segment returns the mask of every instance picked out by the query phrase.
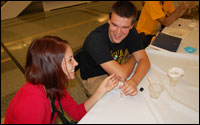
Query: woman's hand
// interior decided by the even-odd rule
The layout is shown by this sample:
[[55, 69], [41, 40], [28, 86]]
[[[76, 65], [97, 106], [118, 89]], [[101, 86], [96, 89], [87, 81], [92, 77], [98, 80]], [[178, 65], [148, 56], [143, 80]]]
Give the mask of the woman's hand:
[[103, 81], [100, 85], [98, 89], [98, 91], [100, 91], [104, 93], [106, 93], [111, 90], [118, 85], [119, 77], [115, 74], [113, 74], [109, 76], [104, 79]]
[[105, 94], [112, 89], [118, 85], [119, 77], [115, 74], [113, 74], [105, 78], [101, 84], [100, 85], [96, 92], [85, 102], [85, 108], [87, 112], [94, 106], [94, 103], [95, 105], [97, 101], [105, 95], [103, 94]]

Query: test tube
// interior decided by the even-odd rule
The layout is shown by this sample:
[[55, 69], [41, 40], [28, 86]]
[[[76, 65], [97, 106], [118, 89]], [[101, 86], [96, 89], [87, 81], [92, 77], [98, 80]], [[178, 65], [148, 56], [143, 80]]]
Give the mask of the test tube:
[[[123, 100], [123, 94], [121, 90], [120, 91], [120, 100]], [[119, 84], [120, 86], [124, 84], [123, 83], [122, 81], [119, 81]]]

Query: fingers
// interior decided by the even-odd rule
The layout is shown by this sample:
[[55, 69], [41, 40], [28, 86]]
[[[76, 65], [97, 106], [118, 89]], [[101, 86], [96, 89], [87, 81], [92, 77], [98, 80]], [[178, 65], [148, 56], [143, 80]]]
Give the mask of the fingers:
[[137, 89], [130, 89], [126, 91], [125, 94], [126, 95], [134, 96], [135, 95], [138, 93]]
[[105, 78], [103, 84], [103, 85], [110, 86], [110, 87], [117, 86], [118, 82], [118, 76], [115, 74], [111, 74], [111, 75]]
[[109, 79], [114, 80], [116, 76], [116, 74], [112, 74], [110, 75], [105, 79]]
[[133, 96], [137, 95], [138, 91], [136, 88], [136, 91], [135, 91], [129, 94], [132, 96]]
[[119, 89], [121, 89], [121, 90], [124, 94], [125, 95], [129, 95], [133, 96], [137, 94], [138, 92], [137, 88], [135, 84], [135, 83], [130, 82], [132, 83], [129, 82], [125, 82], [124, 85], [120, 86], [119, 85]]
[[113, 82], [118, 82], [119, 81], [119, 77], [115, 74], [113, 74], [107, 77], [107, 79], [109, 79]]
[[123, 91], [124, 95], [128, 96], [127, 95], [133, 96], [137, 94], [138, 93], [137, 88], [133, 88], [129, 87]]

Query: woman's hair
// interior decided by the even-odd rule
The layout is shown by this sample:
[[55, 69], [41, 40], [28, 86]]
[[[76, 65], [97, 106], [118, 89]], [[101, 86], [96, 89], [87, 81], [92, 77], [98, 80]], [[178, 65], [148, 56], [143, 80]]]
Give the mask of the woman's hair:
[[34, 40], [30, 45], [28, 50], [25, 68], [25, 74], [26, 80], [32, 84], [40, 84], [44, 85], [47, 93], [47, 96], [53, 97], [58, 96], [58, 97], [62, 97], [64, 93], [64, 88], [63, 90], [64, 85], [67, 81], [67, 78], [61, 67], [61, 63], [64, 57], [67, 47], [69, 44], [67, 41], [55, 36], [45, 36], [45, 37], [38, 39]]
[[133, 5], [134, 4], [128, 1], [118, 1], [120, 2], [116, 2], [112, 7], [112, 10], [110, 14], [109, 12], [109, 18], [110, 20], [113, 12], [117, 14], [118, 16], [128, 18], [132, 17], [133, 18], [132, 23], [133, 25], [136, 20], [137, 16], [137, 12], [136, 7]]

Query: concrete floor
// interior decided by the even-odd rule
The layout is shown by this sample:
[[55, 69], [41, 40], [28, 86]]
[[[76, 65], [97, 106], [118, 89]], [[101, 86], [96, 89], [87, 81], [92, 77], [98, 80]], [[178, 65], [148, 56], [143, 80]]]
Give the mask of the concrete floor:
[[[109, 1], [105, 2], [99, 1], [101, 2], [94, 2], [68, 7], [58, 9], [47, 12], [43, 12], [42, 2], [34, 2], [27, 8], [17, 17], [9, 20], [1, 21], [1, 41], [16, 60], [23, 68], [25, 66], [25, 62], [27, 49], [29, 45], [33, 39], [47, 35], [53, 35], [58, 36], [68, 41], [72, 47], [73, 51], [75, 51], [82, 46], [84, 41], [88, 34], [98, 26], [106, 22], [107, 22], [107, 16], [111, 9], [111, 7], [114, 1]], [[10, 101], [15, 94], [22, 85], [26, 82], [23, 74], [13, 61], [5, 50], [1, 46], [1, 118], [5, 117], [5, 112]], [[71, 95], [77, 103], [82, 103], [87, 99], [77, 80], [75, 79], [70, 81], [69, 80], [69, 85], [68, 90]], [[143, 2], [141, 1], [137, 1], [132, 3], [134, 3], [137, 9], [141, 10]]]

